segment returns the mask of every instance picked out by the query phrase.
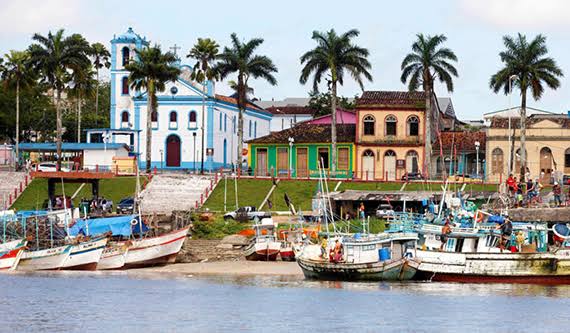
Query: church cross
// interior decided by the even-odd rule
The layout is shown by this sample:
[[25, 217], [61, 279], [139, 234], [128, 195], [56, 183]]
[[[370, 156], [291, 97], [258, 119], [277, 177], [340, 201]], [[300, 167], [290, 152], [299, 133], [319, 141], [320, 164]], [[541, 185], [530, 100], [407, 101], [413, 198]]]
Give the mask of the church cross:
[[175, 42], [174, 46], [170, 47], [170, 50], [173, 50], [174, 55], [177, 55], [177, 50], [182, 49], [180, 48], [182, 47], [178, 46], [177, 45]]

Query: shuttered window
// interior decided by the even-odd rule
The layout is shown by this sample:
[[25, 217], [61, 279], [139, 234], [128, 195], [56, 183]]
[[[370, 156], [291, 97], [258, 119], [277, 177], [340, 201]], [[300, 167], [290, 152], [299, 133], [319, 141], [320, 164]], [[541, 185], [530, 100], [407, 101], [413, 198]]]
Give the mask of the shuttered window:
[[338, 151], [338, 170], [348, 170], [349, 168], [349, 148], [339, 148]]

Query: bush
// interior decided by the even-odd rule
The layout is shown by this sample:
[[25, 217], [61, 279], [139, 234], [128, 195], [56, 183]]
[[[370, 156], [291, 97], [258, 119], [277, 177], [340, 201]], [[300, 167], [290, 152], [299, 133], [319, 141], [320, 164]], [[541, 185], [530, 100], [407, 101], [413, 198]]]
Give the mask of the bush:
[[192, 233], [192, 237], [196, 239], [220, 239], [226, 236], [235, 234], [249, 227], [249, 225], [237, 222], [232, 220], [224, 221], [222, 217], [216, 216], [214, 221], [200, 221], [196, 218], [193, 219]]

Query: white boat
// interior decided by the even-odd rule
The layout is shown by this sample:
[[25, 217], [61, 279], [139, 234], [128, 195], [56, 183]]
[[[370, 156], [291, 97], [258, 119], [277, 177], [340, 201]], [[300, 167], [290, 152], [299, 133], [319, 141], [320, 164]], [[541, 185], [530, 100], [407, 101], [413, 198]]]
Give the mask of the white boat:
[[8, 242], [0, 244], [0, 270], [15, 270], [20, 260], [25, 248], [27, 241], [23, 240], [18, 240], [14, 241]]
[[96, 270], [97, 265], [106, 246], [108, 239], [106, 238], [100, 238], [80, 243], [72, 246], [69, 256], [62, 266], [62, 269], [67, 270]]
[[165, 234], [155, 237], [144, 238], [139, 240], [132, 240], [132, 244], [129, 248], [123, 268], [131, 268], [161, 265], [172, 263], [174, 263], [177, 255], [181, 248], [187, 236], [190, 227], [188, 225], [187, 227]]
[[281, 242], [278, 241], [275, 232], [276, 226], [271, 218], [263, 218], [259, 224], [256, 223], [253, 227], [255, 232], [255, 236], [248, 245], [244, 248], [243, 252], [247, 260], [258, 261], [275, 261], [281, 249]]
[[35, 251], [24, 251], [16, 270], [28, 271], [45, 270], [57, 270], [61, 268], [70, 255], [72, 246], [70, 245], [63, 246]]
[[112, 243], [108, 244], [103, 252], [99, 261], [97, 265], [97, 270], [102, 270], [117, 269], [121, 268], [125, 265], [126, 259], [129, 249], [130, 244], [124, 243], [118, 244]]

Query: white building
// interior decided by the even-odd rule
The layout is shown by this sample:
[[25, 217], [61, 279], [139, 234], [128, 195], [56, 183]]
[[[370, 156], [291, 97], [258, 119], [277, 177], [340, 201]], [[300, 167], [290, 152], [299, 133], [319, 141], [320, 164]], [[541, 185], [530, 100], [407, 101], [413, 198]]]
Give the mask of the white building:
[[298, 123], [313, 119], [314, 110], [307, 107], [301, 106], [287, 106], [277, 107], [273, 106], [265, 109], [272, 114], [272, 117], [270, 125], [270, 131], [273, 132], [284, 130], [289, 128]]
[[[520, 117], [521, 106], [514, 107], [485, 113], [484, 113], [483, 117], [486, 125], [490, 125], [491, 120], [493, 117], [504, 118], [516, 118]], [[527, 106], [526, 111], [526, 115], [527, 117], [531, 115], [537, 114], [548, 115], [554, 115], [558, 114], [549, 111], [533, 108]]]
[[[203, 86], [190, 80], [191, 67], [180, 64], [181, 74], [176, 82], [167, 83], [165, 91], [157, 93], [158, 109], [151, 117], [152, 123], [152, 167], [172, 169], [200, 169], [202, 160], [202, 128], [204, 128], [204, 169], [209, 171], [228, 166], [237, 160], [237, 122], [238, 114], [237, 101], [233, 98], [216, 94], [214, 86], [211, 82]], [[147, 97], [146, 92], [131, 91], [128, 80], [129, 73], [124, 67], [135, 55], [135, 50], [147, 46], [149, 42], [129, 28], [126, 33], [114, 37], [111, 41], [111, 106], [110, 129], [88, 130], [88, 140], [93, 141], [98, 135], [108, 133], [110, 142], [124, 143], [130, 146], [134, 154], [138, 155], [140, 167], [145, 165], [146, 151]], [[249, 104], [244, 114], [244, 141], [269, 134], [270, 123], [272, 114], [254, 105]]]

